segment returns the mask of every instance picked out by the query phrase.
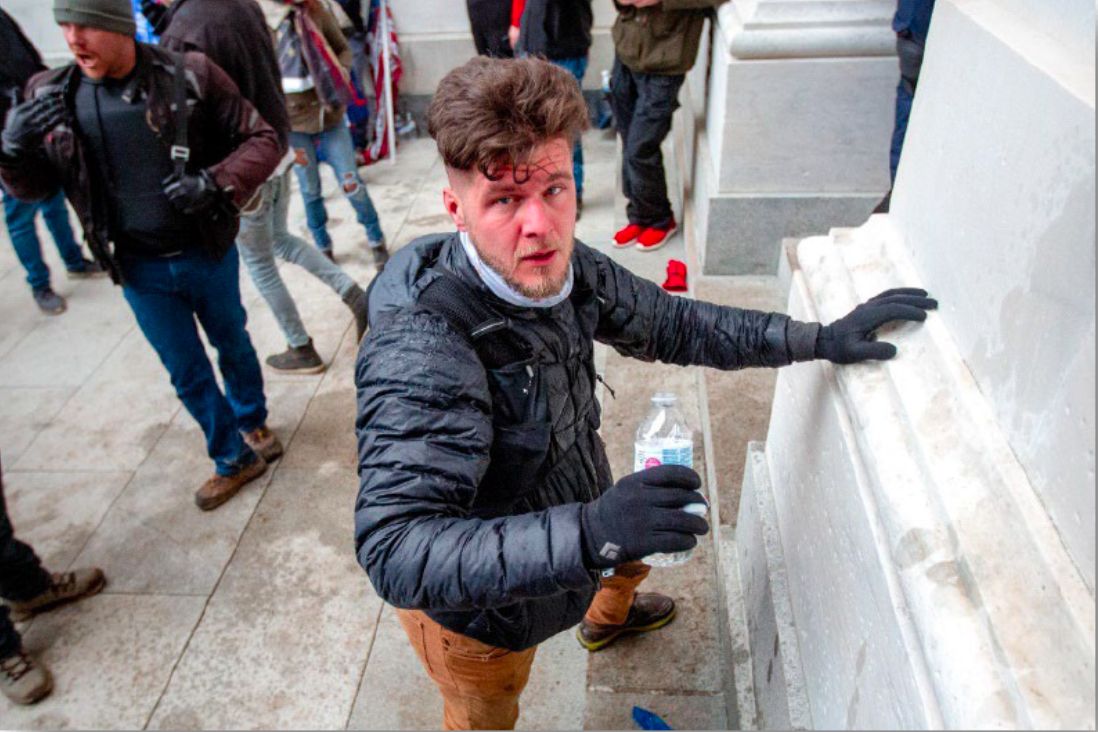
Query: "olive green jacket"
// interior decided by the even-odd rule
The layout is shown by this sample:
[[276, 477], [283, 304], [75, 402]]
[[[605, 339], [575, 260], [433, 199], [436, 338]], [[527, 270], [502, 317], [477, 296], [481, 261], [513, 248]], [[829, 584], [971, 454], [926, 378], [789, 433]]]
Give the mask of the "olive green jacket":
[[642, 8], [617, 4], [618, 16], [612, 30], [616, 54], [619, 60], [633, 72], [670, 75], [687, 73], [694, 65], [705, 20], [716, 6], [725, 0], [664, 0], [658, 5]]

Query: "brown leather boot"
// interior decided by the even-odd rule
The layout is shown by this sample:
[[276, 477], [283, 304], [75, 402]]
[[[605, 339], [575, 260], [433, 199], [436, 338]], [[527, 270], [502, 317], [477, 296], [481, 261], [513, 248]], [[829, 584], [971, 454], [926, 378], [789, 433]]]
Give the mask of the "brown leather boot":
[[8, 601], [10, 616], [13, 621], [19, 622], [24, 621], [39, 613], [47, 611], [55, 607], [96, 594], [104, 588], [106, 581], [103, 571], [95, 566], [61, 573], [51, 573], [51, 584], [36, 596], [22, 601]]
[[256, 461], [246, 466], [234, 475], [230, 476], [215, 475], [206, 481], [198, 490], [195, 495], [195, 503], [201, 510], [208, 511], [218, 507], [235, 495], [243, 486], [262, 475], [268, 467], [266, 461], [258, 455]]
[[22, 705], [34, 704], [50, 694], [53, 688], [53, 679], [48, 669], [42, 662], [36, 662], [24, 649], [20, 649], [10, 656], [0, 659], [0, 692], [14, 703]]
[[604, 625], [588, 622], [585, 618], [578, 627], [576, 635], [580, 645], [591, 652], [603, 649], [625, 634], [648, 632], [664, 627], [674, 619], [676, 609], [674, 600], [670, 597], [656, 593], [637, 593], [625, 622], [619, 625]]
[[283, 455], [284, 450], [283, 446], [275, 434], [265, 424], [249, 432], [243, 433], [243, 438], [246, 444], [259, 456], [269, 463], [275, 461]]

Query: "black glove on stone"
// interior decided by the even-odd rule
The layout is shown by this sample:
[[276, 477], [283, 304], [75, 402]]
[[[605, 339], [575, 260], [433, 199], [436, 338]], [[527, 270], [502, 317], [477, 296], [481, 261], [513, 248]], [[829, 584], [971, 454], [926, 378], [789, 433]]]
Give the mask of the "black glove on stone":
[[928, 297], [926, 290], [911, 288], [900, 288], [886, 291], [857, 306], [851, 313], [832, 323], [821, 328], [815, 346], [815, 356], [840, 364], [849, 364], [871, 359], [886, 360], [896, 356], [897, 348], [888, 342], [876, 342], [876, 329], [889, 322], [898, 320], [921, 321], [926, 320], [926, 310], [937, 309], [937, 301]]
[[145, 17], [154, 33], [158, 35], [164, 31], [166, 26], [165, 22], [168, 14], [169, 8], [153, 0], [141, 0], [140, 5], [141, 12]]
[[192, 215], [208, 210], [218, 202], [221, 192], [207, 170], [203, 170], [196, 174], [185, 174], [181, 176], [172, 175], [165, 178], [162, 182], [164, 192], [175, 207], [185, 214]]
[[581, 516], [582, 540], [586, 567], [605, 569], [655, 553], [686, 551], [697, 544], [696, 535], [707, 534], [709, 527], [706, 519], [682, 511], [686, 505], [705, 501], [697, 491], [701, 484], [699, 476], [692, 470], [683, 466], [663, 465], [625, 476], [596, 500], [583, 506]]
[[0, 148], [5, 156], [15, 159], [23, 157], [38, 147], [46, 133], [64, 121], [66, 111], [62, 95], [58, 92], [41, 96], [21, 103], [11, 108], [7, 116], [3, 131], [0, 135]]

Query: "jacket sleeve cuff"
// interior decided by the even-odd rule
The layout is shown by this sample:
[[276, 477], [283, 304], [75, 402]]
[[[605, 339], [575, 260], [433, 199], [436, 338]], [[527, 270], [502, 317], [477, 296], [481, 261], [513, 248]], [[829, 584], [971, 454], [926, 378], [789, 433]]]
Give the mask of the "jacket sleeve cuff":
[[813, 360], [815, 356], [815, 348], [821, 325], [815, 322], [807, 323], [790, 319], [787, 324], [786, 331], [786, 342], [791, 362], [799, 362]]

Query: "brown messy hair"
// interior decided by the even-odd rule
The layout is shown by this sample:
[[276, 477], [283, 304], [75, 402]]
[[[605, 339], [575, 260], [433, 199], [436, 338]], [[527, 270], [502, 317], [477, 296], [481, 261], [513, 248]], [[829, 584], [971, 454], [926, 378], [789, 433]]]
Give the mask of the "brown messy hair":
[[441, 82], [428, 110], [428, 132], [435, 140], [444, 163], [450, 168], [463, 171], [478, 170], [491, 180], [499, 179], [501, 168], [511, 167], [514, 171], [524, 164], [535, 146], [555, 137], [563, 137], [573, 144], [588, 126], [588, 111], [578, 84], [568, 71], [547, 61], [535, 58], [499, 59], [477, 57], [448, 73]]

